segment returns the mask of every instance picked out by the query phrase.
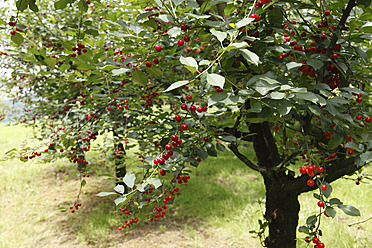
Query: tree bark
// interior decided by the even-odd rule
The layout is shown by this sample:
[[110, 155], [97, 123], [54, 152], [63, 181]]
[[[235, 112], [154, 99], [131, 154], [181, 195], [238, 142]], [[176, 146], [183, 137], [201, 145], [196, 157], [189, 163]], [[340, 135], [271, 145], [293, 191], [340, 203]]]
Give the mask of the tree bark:
[[270, 248], [296, 248], [296, 234], [298, 223], [298, 216], [300, 209], [300, 205], [298, 200], [298, 196], [295, 192], [291, 191], [281, 183], [281, 178], [275, 178], [264, 175], [264, 180], [266, 191], [266, 207], [265, 218], [269, 223], [269, 236], [265, 240], [265, 245]]
[[[115, 142], [115, 150], [120, 150], [121, 154], [116, 156], [115, 159], [115, 173], [116, 177], [118, 180], [118, 184], [123, 185], [125, 189], [125, 192], [123, 193], [127, 193], [128, 192], [128, 188], [127, 187], [121, 179], [126, 175], [126, 166], [123, 165], [123, 161], [125, 153], [124, 147], [122, 143], [121, 142], [117, 142], [116, 144]], [[113, 133], [114, 137], [119, 138], [117, 133], [114, 130]]]

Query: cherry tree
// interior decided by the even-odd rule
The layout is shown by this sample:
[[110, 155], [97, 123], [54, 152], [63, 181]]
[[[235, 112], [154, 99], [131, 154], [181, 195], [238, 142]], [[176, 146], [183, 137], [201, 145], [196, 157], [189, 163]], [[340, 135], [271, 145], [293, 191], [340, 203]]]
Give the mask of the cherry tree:
[[[296, 228], [304, 233], [304, 238], [318, 248], [325, 247], [321, 240], [320, 222], [341, 212], [354, 216], [361, 215], [357, 209], [332, 196], [331, 182], [359, 171], [372, 160], [370, 82], [371, 27], [370, 23], [371, 1], [294, 1], [205, 1], [181, 0], [145, 2], [139, 3], [61, 0], [53, 2], [18, 0], [14, 11], [7, 20], [0, 21], [7, 33], [2, 36], [7, 45], [1, 56], [2, 63], [13, 69], [12, 78], [1, 85], [19, 101], [23, 101], [30, 106], [18, 121], [42, 127], [41, 137], [49, 139], [48, 148], [40, 151], [42, 145], [8, 153], [25, 161], [41, 155], [48, 160], [67, 157], [80, 165], [79, 170], [86, 170], [84, 152], [90, 150], [90, 142], [103, 132], [113, 132], [114, 148], [118, 182], [112, 192], [100, 192], [98, 196], [118, 195], [114, 202], [124, 224], [118, 230], [130, 228], [140, 221], [161, 221], [168, 207], [179, 195], [179, 187], [191, 178], [189, 166], [202, 166], [202, 161], [228, 149], [250, 169], [262, 174], [266, 190], [266, 209], [262, 228], [268, 227], [268, 234], [263, 243], [266, 247], [296, 247]], [[306, 223], [298, 223], [299, 206], [298, 195], [314, 190], [314, 208], [318, 213], [308, 217]], [[137, 164], [144, 172], [132, 174], [126, 166], [126, 152], [132, 150], [138, 155]], [[255, 152], [255, 158], [247, 157], [247, 149], [251, 144]], [[142, 220], [136, 217], [139, 212], [146, 216]], [[356, 177], [358, 183], [364, 178]]]

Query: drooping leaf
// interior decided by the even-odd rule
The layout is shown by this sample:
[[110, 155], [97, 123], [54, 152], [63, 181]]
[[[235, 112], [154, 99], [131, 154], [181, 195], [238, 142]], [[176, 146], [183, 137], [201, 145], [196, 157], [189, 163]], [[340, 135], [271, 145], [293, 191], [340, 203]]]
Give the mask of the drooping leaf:
[[23, 37], [20, 33], [16, 32], [15, 33], [14, 35], [11, 35], [11, 40], [18, 45], [20, 45], [24, 42], [24, 38]]
[[360, 216], [360, 211], [356, 208], [350, 205], [338, 205], [338, 209], [339, 208], [346, 214], [352, 216]]
[[124, 186], [119, 184], [118, 185], [114, 187], [114, 190], [121, 194], [123, 194], [125, 190]]
[[120, 204], [121, 203], [125, 202], [127, 198], [125, 196], [121, 196], [121, 197], [116, 198], [114, 201], [116, 205], [116, 206]]
[[150, 185], [151, 183], [155, 188], [159, 188], [162, 184], [159, 178], [151, 178], [147, 181]]
[[225, 77], [222, 76], [217, 74], [207, 74], [207, 80], [208, 84], [210, 84], [212, 86], [216, 86], [222, 88], [223, 88], [225, 81]]
[[209, 142], [205, 144], [207, 145], [206, 146], [208, 154], [209, 155], [215, 157], [217, 157], [217, 152], [213, 144]]
[[126, 173], [126, 174], [123, 179], [123, 181], [129, 188], [133, 188], [135, 180], [136, 179], [135, 174], [130, 173]]
[[146, 85], [148, 82], [148, 78], [145, 73], [141, 72], [143, 71], [135, 70], [132, 74], [132, 76], [133, 80], [134, 80], [143, 85]]
[[244, 18], [237, 23], [236, 22], [235, 29], [238, 29], [247, 25], [251, 23], [251, 22], [255, 19], [246, 17]]
[[325, 212], [328, 216], [333, 218], [335, 217], [337, 212], [333, 207], [327, 206], [326, 205]]
[[116, 195], [118, 194], [115, 192], [101, 192], [96, 195], [96, 196], [105, 197], [103, 196]]
[[227, 33], [225, 32], [218, 31], [214, 29], [211, 29], [210, 32], [222, 43], [223, 40], [226, 39], [227, 35]]
[[189, 70], [193, 73], [195, 73], [198, 69], [198, 64], [196, 60], [192, 57], [185, 57], [181, 56], [180, 58], [180, 62]]
[[248, 62], [256, 65], [257, 67], [260, 61], [259, 58], [259, 56], [253, 52], [247, 49], [239, 49], [240, 52], [243, 56]]
[[123, 74], [131, 71], [131, 69], [127, 68], [119, 68], [121, 69], [116, 69], [112, 70], [113, 77], [114, 76], [122, 75]]
[[189, 82], [188, 80], [184, 80], [182, 81], [178, 81], [169, 86], [164, 92], [168, 92], [183, 86], [184, 85], [188, 84]]

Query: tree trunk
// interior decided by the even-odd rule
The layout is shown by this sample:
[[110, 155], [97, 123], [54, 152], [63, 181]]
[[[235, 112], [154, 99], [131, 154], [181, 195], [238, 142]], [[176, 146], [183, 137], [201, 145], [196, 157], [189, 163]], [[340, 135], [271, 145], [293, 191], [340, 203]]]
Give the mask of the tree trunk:
[[[115, 142], [115, 150], [120, 150], [121, 154], [115, 157], [115, 174], [117, 179], [119, 179], [118, 185], [119, 184], [123, 185], [125, 189], [125, 193], [129, 192], [128, 191], [127, 187], [121, 179], [126, 175], [126, 167], [123, 160], [124, 158], [125, 152], [123, 144], [121, 142], [117, 142], [116, 144]], [[114, 137], [115, 137], [119, 138], [117, 133], [115, 132], [113, 132]]]
[[285, 187], [277, 178], [270, 178], [264, 175], [264, 179], [266, 190], [266, 210], [265, 217], [268, 222], [269, 220], [269, 237], [266, 238], [265, 245], [270, 248], [296, 248], [296, 236], [300, 207], [298, 199], [298, 194]]

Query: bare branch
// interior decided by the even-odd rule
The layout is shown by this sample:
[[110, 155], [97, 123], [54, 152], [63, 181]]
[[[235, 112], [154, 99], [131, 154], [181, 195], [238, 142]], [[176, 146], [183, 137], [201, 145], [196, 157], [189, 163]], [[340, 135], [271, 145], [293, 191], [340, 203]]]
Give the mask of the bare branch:
[[232, 143], [232, 144], [229, 145], [229, 147], [238, 158], [250, 168], [256, 171], [263, 172], [267, 171], [266, 170], [265, 168], [262, 168], [252, 163], [246, 156], [239, 152], [237, 145]]

